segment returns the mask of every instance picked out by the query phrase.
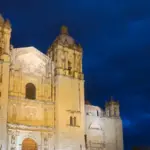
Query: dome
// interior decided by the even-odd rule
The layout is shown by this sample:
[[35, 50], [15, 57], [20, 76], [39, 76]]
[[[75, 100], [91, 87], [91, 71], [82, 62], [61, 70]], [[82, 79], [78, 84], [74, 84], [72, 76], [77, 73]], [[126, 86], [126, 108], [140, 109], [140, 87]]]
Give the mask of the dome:
[[59, 44], [60, 45], [73, 49], [78, 51], [82, 51], [82, 49], [79, 43], [78, 45], [75, 40], [70, 36], [68, 32], [68, 28], [66, 26], [62, 26], [60, 31], [60, 35], [58, 36], [57, 37], [53, 43], [52, 46], [55, 45]]
[[60, 35], [55, 39], [58, 40], [59, 45], [60, 44], [67, 45], [71, 45], [75, 44], [75, 43], [74, 39], [70, 36], [66, 34], [62, 34]]
[[56, 38], [56, 42], [57, 40], [58, 44], [67, 45], [74, 45], [75, 44], [75, 40], [70, 36], [68, 32], [68, 28], [66, 26], [62, 26], [60, 31], [60, 35]]

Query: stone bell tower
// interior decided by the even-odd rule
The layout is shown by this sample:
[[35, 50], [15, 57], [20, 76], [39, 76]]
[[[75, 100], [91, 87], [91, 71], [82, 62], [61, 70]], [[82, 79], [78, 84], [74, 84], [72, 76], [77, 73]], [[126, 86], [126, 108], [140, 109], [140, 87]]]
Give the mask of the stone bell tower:
[[105, 109], [106, 115], [109, 117], [120, 117], [120, 113], [119, 102], [118, 101], [114, 101], [112, 97], [111, 96], [111, 100], [108, 102], [106, 102]]
[[11, 26], [8, 20], [5, 21], [1, 15], [0, 16], [0, 126], [1, 124], [0, 133], [0, 150], [7, 150], [7, 114], [8, 96], [9, 78], [9, 74], [10, 56], [10, 44], [11, 30]]
[[[107, 123], [109, 128], [107, 128], [106, 133], [106, 135], [111, 135], [113, 140], [114, 140], [114, 147], [112, 146], [111, 145], [111, 149], [119, 150], [123, 150], [123, 130], [122, 121], [120, 115], [120, 109], [119, 102], [114, 100], [111, 96], [111, 100], [110, 101], [106, 103], [105, 108], [105, 112], [106, 116], [109, 120], [109, 122], [110, 120], [109, 125], [107, 121], [105, 125], [107, 126]], [[111, 123], [111, 128], [110, 126]], [[108, 140], [107, 142], [109, 143]], [[112, 131], [114, 132], [111, 132]], [[108, 148], [109, 150], [109, 147]]]
[[55, 118], [56, 138], [55, 149], [58, 150], [62, 149], [75, 150], [80, 150], [85, 148], [84, 137], [84, 86], [84, 82], [82, 68], [82, 49], [80, 45], [76, 43], [74, 39], [69, 35], [68, 29], [66, 26], [62, 26], [61, 29], [60, 34], [49, 49], [48, 52], [49, 58], [50, 56], [55, 65], [55, 100]]

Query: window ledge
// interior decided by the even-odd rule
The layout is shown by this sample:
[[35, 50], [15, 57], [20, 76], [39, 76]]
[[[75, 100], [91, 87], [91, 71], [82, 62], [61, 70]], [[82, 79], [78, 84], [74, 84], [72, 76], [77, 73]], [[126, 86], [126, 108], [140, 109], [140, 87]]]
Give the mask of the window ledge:
[[80, 111], [74, 110], [65, 110], [71, 113], [82, 113]]
[[79, 125], [73, 126], [74, 125], [67, 124], [67, 126], [79, 128], [81, 127]]

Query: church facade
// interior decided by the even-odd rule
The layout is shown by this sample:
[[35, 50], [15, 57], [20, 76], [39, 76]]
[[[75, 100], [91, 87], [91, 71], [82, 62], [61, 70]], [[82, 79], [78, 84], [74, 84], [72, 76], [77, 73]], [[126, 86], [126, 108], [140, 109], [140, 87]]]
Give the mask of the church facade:
[[12, 29], [9, 21], [5, 20], [0, 15], [0, 150], [86, 150], [123, 150], [123, 140], [122, 121], [119, 112], [119, 103], [112, 100], [107, 103], [104, 110], [85, 102], [84, 95], [84, 77], [82, 69], [82, 47], [69, 35], [67, 27], [63, 26], [59, 35], [49, 48], [46, 55], [34, 47], [13, 48], [10, 44], [11, 33]]

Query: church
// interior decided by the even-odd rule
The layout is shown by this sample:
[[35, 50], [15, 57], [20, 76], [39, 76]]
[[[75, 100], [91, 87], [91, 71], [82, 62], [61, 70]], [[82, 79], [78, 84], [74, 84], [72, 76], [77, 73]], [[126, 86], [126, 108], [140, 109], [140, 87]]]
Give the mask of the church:
[[123, 136], [122, 121], [120, 116], [119, 103], [112, 99], [105, 104], [105, 109], [91, 105], [89, 102], [85, 101], [84, 92], [84, 76], [82, 66], [83, 49], [70, 35], [67, 26], [62, 26], [59, 34], [48, 49], [46, 55], [33, 46], [27, 47], [14, 48], [11, 44], [10, 41], [12, 30], [11, 25], [9, 21], [0, 16], [0, 150], [123, 150]]

